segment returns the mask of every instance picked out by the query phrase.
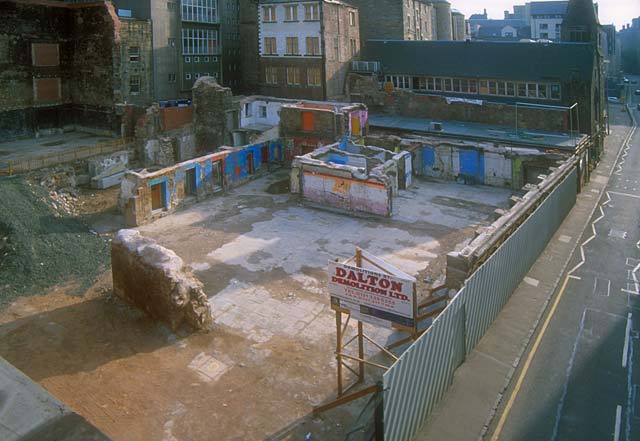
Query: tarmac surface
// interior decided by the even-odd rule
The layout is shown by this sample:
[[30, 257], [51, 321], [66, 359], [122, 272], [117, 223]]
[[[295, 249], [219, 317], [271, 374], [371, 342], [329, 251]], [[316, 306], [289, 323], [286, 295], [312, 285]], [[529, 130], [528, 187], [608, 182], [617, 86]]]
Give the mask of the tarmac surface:
[[[497, 426], [491, 439], [510, 440], [597, 440], [631, 441], [640, 439], [640, 305], [640, 148], [640, 132], [636, 131], [627, 148], [623, 149], [600, 201], [600, 205], [581, 239], [584, 251], [584, 260], [579, 246], [571, 260], [568, 282], [552, 318], [528, 369], [515, 376], [522, 379], [521, 388], [513, 393], [512, 405], [505, 408], [504, 424]], [[605, 171], [599, 168], [591, 178], [596, 181], [607, 179]], [[633, 103], [634, 117], [638, 120], [640, 116]]]

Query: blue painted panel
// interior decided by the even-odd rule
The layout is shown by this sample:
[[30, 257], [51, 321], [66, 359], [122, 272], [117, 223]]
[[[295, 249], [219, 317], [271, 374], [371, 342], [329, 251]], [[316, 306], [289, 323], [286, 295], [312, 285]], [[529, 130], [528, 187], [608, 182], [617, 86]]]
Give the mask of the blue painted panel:
[[459, 156], [460, 174], [466, 184], [479, 185], [484, 183], [484, 157], [483, 152], [477, 150], [467, 149], [459, 149]]
[[347, 163], [347, 158], [339, 154], [333, 153], [329, 153], [328, 157], [327, 162], [331, 162], [335, 164], [346, 165]]
[[342, 140], [339, 146], [339, 150], [345, 151], [346, 149], [347, 151], [347, 137], [345, 136], [343, 136]]
[[202, 179], [202, 168], [200, 164], [196, 163], [195, 167], [196, 183], [196, 188], [199, 189], [203, 186], [204, 181]]
[[211, 183], [212, 179], [212, 169], [213, 169], [211, 160], [207, 160], [205, 163], [204, 172], [204, 180], [207, 184]]
[[422, 162], [423, 170], [427, 168], [433, 168], [433, 167], [435, 163], [435, 151], [433, 147], [428, 146], [424, 146], [423, 148], [422, 155]]

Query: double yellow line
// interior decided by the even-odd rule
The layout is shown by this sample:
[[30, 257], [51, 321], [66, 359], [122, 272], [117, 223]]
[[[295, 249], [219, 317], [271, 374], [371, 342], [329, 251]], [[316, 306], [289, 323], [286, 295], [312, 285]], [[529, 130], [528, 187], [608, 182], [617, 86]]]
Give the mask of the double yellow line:
[[493, 441], [497, 441], [500, 436], [512, 407], [524, 381], [533, 359], [544, 336], [550, 322], [554, 315], [559, 303], [562, 298], [569, 280], [569, 276], [567, 275], [547, 317], [544, 322], [542, 327], [527, 358], [519, 377], [498, 423], [491, 439]]

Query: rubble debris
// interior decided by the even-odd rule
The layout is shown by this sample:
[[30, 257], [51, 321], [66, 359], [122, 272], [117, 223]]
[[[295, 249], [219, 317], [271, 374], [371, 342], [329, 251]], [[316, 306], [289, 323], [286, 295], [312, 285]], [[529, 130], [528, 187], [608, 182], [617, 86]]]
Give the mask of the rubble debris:
[[203, 285], [191, 272], [180, 257], [174, 252], [157, 244], [154, 240], [142, 236], [138, 231], [125, 229], [118, 232], [113, 240], [111, 250], [114, 293], [119, 297], [143, 310], [151, 316], [166, 323], [174, 332], [184, 324], [196, 330], [205, 330], [210, 328], [212, 321], [208, 299], [203, 290]]
[[0, 178], [0, 236], [4, 245], [0, 257], [0, 305], [5, 305], [18, 296], [40, 294], [44, 290], [58, 284], [74, 281], [78, 283], [77, 292], [83, 292], [107, 266], [109, 262], [107, 241], [103, 238], [92, 234], [89, 229], [81, 220], [69, 216], [65, 210], [70, 207], [72, 195], [67, 193], [62, 196], [56, 191], [57, 200], [51, 201], [49, 191], [37, 185], [29, 185], [23, 177]]

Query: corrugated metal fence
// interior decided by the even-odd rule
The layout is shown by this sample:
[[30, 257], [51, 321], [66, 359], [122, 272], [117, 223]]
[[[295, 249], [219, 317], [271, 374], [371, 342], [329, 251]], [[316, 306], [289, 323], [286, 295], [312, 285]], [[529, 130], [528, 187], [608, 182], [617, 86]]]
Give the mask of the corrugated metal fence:
[[399, 359], [384, 375], [384, 423], [385, 441], [410, 441], [449, 386], [456, 368], [464, 361], [465, 355], [471, 352], [540, 254], [575, 203], [577, 188], [577, 170], [573, 169], [536, 210], [466, 282], [464, 286], [443, 312], [438, 316], [431, 326]]

